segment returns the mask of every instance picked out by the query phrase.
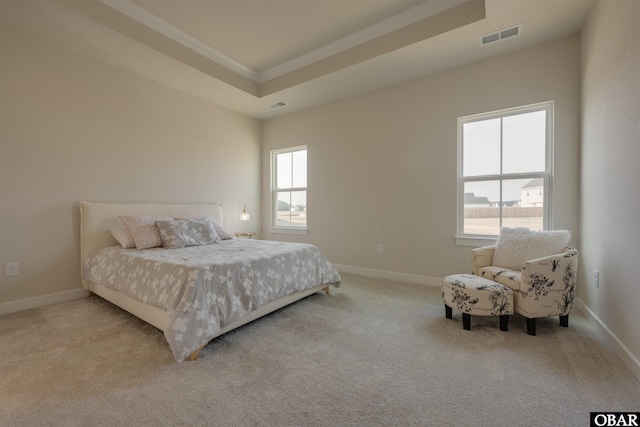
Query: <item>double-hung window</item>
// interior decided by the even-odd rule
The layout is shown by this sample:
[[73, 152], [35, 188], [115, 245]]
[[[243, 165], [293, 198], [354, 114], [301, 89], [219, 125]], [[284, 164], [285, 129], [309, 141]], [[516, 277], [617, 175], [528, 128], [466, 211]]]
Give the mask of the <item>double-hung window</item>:
[[296, 147], [271, 151], [271, 164], [272, 174], [271, 187], [272, 197], [271, 201], [272, 231], [279, 232], [306, 232], [307, 226], [307, 149], [305, 145]]
[[465, 238], [495, 238], [503, 227], [525, 227], [536, 231], [550, 228], [550, 201], [552, 170], [553, 102], [538, 104], [458, 118], [458, 243], [465, 244]]

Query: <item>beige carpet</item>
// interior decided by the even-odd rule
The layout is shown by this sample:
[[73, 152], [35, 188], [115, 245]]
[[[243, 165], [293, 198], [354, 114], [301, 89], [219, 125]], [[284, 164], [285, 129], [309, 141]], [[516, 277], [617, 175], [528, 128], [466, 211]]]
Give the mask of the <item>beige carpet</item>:
[[559, 327], [556, 317], [539, 321], [537, 337], [527, 336], [523, 318], [512, 316], [508, 333], [499, 331], [497, 318], [472, 318], [472, 331], [463, 331], [459, 312], [450, 320], [445, 319], [439, 288], [379, 280], [344, 274], [342, 286], [329, 296], [319, 293], [211, 342], [194, 362], [175, 363], [161, 332], [97, 297], [0, 316], [0, 426], [157, 426], [166, 425], [271, 426], [588, 426], [590, 411], [640, 411], [640, 384], [602, 341], [585, 317], [574, 311], [568, 329]]

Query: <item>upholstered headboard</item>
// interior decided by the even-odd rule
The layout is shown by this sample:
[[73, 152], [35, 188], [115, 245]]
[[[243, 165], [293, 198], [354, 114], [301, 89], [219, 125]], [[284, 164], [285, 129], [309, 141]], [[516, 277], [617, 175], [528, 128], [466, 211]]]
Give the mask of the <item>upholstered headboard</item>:
[[206, 216], [212, 217], [223, 225], [223, 212], [222, 205], [218, 203], [206, 204], [166, 204], [144, 203], [102, 203], [82, 201], [79, 205], [80, 209], [80, 240], [81, 266], [84, 262], [85, 258], [94, 252], [102, 248], [118, 244], [109, 231], [112, 228], [120, 228], [124, 226], [119, 217], [123, 215], [166, 216], [176, 218], [188, 218]]

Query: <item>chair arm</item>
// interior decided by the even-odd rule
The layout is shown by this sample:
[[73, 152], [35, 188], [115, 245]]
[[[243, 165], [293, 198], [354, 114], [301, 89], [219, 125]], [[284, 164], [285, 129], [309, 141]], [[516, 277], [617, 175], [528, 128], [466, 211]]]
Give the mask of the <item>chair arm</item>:
[[472, 273], [479, 276], [478, 270], [483, 267], [492, 266], [492, 260], [495, 250], [495, 245], [490, 246], [486, 246], [477, 248], [471, 250], [471, 263]]
[[541, 317], [555, 315], [565, 315], [570, 312], [574, 301], [578, 262], [578, 251], [574, 248], [567, 247], [563, 253], [526, 261], [522, 268], [522, 283], [520, 291], [519, 305], [526, 317]]

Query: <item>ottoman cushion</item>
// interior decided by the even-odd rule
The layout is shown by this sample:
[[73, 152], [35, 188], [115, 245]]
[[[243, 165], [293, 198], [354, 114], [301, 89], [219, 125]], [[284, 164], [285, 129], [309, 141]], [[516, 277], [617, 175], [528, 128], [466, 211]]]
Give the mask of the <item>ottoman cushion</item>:
[[442, 288], [442, 296], [445, 304], [461, 312], [472, 315], [487, 316], [509, 315], [514, 313], [513, 308], [513, 292], [508, 287], [496, 282], [475, 275], [460, 274], [456, 275], [451, 275], [444, 278]]

